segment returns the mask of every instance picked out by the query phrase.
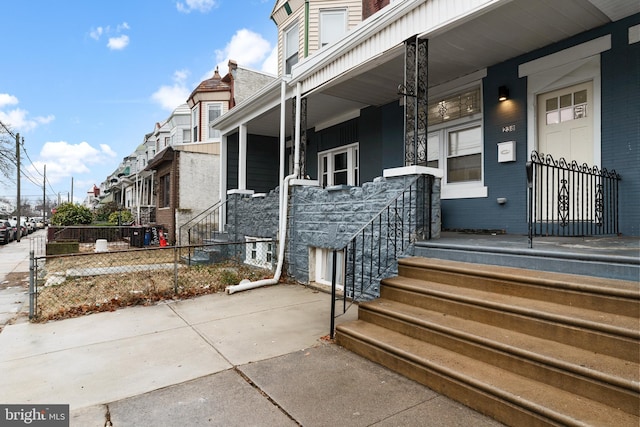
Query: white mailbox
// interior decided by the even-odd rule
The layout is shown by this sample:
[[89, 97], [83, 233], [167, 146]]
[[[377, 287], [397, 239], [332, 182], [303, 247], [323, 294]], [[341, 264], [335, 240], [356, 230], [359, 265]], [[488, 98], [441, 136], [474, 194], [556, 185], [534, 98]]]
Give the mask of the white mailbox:
[[498, 148], [498, 161], [499, 163], [516, 161], [515, 141], [508, 141], [502, 142], [497, 144]]

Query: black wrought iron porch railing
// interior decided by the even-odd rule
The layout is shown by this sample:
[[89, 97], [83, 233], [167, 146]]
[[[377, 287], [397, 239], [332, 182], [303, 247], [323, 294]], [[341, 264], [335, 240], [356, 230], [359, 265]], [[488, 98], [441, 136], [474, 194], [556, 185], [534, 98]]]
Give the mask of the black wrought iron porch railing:
[[417, 177], [392, 201], [386, 206], [367, 224], [356, 233], [344, 247], [333, 251], [332, 266], [332, 285], [331, 338], [334, 331], [336, 297], [339, 285], [342, 289], [342, 316], [354, 302], [378, 296], [371, 289], [395, 267], [398, 257], [407, 253], [408, 249], [418, 240], [426, 240], [431, 239], [433, 176], [423, 175]]
[[529, 198], [528, 226], [530, 247], [534, 236], [571, 236], [614, 235], [619, 233], [619, 187], [620, 175], [614, 170], [610, 171], [585, 164], [580, 165], [575, 161], [569, 162], [563, 158], [556, 160], [551, 156], [534, 151], [531, 155], [531, 161], [526, 164]]
[[223, 221], [224, 209], [228, 203], [226, 199], [217, 202], [179, 227], [178, 234], [178, 238], [179, 244], [188, 248], [187, 258], [189, 263], [191, 262], [192, 250], [199, 245], [205, 245], [213, 243], [222, 233], [221, 228]]

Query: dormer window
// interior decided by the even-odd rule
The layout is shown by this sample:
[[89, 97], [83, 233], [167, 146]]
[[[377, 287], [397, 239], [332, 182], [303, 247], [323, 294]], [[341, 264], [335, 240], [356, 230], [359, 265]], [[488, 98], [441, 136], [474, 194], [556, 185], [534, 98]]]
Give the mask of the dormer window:
[[290, 74], [293, 66], [298, 63], [299, 41], [299, 32], [298, 25], [297, 23], [285, 31], [284, 36], [284, 74]]

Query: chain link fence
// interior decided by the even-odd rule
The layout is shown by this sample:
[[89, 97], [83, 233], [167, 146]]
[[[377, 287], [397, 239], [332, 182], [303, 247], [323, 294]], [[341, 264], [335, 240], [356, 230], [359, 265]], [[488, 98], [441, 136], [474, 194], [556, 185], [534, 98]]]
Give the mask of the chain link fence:
[[79, 253], [60, 255], [43, 255], [32, 252], [30, 271], [30, 317], [32, 321], [45, 321], [74, 317], [101, 311], [112, 311], [120, 307], [139, 305], [148, 305], [164, 300], [183, 299], [223, 291], [227, 286], [237, 284], [244, 279], [252, 281], [272, 277], [276, 260], [275, 242], [267, 240], [193, 246], [157, 247], [132, 249], [109, 245], [106, 250], [95, 251], [97, 245], [81, 244]]

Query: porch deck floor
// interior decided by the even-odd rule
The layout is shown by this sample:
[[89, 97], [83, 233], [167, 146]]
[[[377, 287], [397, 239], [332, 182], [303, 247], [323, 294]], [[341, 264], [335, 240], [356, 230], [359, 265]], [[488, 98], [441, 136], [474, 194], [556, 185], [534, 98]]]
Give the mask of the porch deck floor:
[[605, 258], [609, 257], [622, 258], [627, 258], [634, 263], [640, 262], [640, 237], [618, 236], [601, 236], [565, 237], [551, 236], [547, 237], [535, 236], [530, 249], [528, 235], [509, 234], [475, 233], [443, 231], [439, 239], [435, 239], [424, 243], [430, 246], [449, 247], [463, 247], [467, 250], [481, 250], [485, 248], [493, 248], [507, 252], [530, 253], [543, 252], [549, 255], [571, 256], [578, 253], [583, 257]]

